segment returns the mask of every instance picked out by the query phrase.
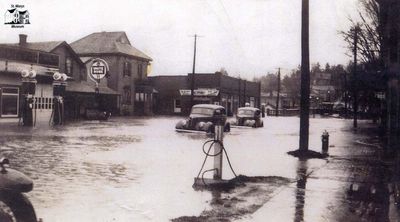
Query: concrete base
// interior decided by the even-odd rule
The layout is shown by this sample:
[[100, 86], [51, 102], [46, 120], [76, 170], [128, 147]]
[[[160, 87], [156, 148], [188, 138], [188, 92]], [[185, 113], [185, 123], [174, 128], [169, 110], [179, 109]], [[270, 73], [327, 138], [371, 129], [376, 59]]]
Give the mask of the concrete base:
[[311, 150], [304, 150], [306, 151], [301, 150], [297, 149], [299, 150], [291, 151], [290, 151], [286, 153], [295, 157], [297, 157], [301, 159], [323, 159], [329, 157], [328, 153], [321, 153]]
[[243, 126], [235, 125], [231, 125], [231, 128], [246, 129], [256, 129], [256, 128], [248, 126]]
[[232, 182], [232, 180], [215, 179], [205, 178], [199, 178], [195, 177], [194, 180], [193, 188], [197, 190], [205, 190], [203, 189], [210, 190], [227, 190], [231, 189], [235, 187], [235, 183]]
[[209, 134], [205, 131], [194, 130], [180, 129], [176, 129], [175, 128], [176, 132], [187, 133], [192, 133], [205, 134]]

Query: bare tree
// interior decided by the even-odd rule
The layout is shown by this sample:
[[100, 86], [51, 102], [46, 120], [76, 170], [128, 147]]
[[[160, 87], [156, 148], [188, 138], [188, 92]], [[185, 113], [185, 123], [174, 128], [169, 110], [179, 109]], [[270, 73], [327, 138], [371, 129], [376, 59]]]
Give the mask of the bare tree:
[[219, 71], [217, 71], [223, 75], [228, 76], [229, 76], [229, 75], [227, 71], [224, 67], [221, 67]]
[[[357, 49], [360, 62], [377, 69], [382, 65], [381, 56], [382, 32], [380, 25], [380, 8], [377, 0], [359, 0], [361, 7], [358, 12], [360, 19], [361, 20], [357, 22], [350, 18], [349, 19], [352, 24], [349, 30], [339, 32], [343, 37], [348, 44], [349, 53], [353, 52], [354, 46], [355, 30], [357, 30], [358, 39], [357, 44]], [[348, 54], [349, 56], [353, 56], [352, 54]]]

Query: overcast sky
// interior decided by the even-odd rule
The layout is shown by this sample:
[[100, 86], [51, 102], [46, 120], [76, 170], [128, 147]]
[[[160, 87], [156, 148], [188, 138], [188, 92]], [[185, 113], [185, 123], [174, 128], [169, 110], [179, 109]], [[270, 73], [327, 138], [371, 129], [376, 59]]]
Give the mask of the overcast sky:
[[[28, 41], [53, 41], [64, 40], [70, 43], [91, 33], [102, 31], [125, 31], [133, 46], [137, 48], [153, 58], [151, 75], [167, 75], [185, 74], [192, 71], [193, 53], [193, 37], [195, 33], [204, 37], [198, 38], [196, 68], [196, 73], [214, 72], [224, 67], [230, 75], [244, 77], [249, 79], [271, 72], [275, 72], [279, 66], [286, 72], [300, 64], [301, 10], [301, 0], [115, 0], [111, 1], [79, 0], [58, 1], [54, 0], [38, 0], [32, 1], [0, 0], [0, 10], [3, 14], [13, 4], [22, 4], [30, 13], [31, 24], [19, 29], [1, 23], [0, 43], [17, 42], [19, 33], [28, 34]], [[310, 0], [310, 43], [311, 63], [345, 64], [350, 58], [345, 55], [345, 44], [337, 33], [340, 30], [345, 30], [349, 27], [348, 17], [355, 17], [358, 4], [356, 0]]]

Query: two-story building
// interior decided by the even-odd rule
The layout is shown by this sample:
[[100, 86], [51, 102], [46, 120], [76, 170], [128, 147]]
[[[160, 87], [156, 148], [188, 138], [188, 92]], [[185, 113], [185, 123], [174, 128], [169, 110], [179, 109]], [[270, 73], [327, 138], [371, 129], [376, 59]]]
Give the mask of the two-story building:
[[388, 149], [395, 152], [399, 152], [400, 146], [400, 95], [400, 22], [400, 2], [397, 0], [380, 0], [378, 1], [380, 8], [380, 17], [379, 19], [382, 32], [382, 46], [381, 50], [385, 69], [383, 71], [387, 80], [386, 103], [386, 119], [387, 139]]
[[48, 123], [50, 117], [53, 104], [53, 89], [52, 85], [53, 81], [52, 77], [55, 72], [59, 72], [59, 55], [45, 51], [28, 47], [26, 40], [26, 35], [20, 35], [20, 42], [16, 44], [0, 44], [0, 121], [11, 121], [16, 123], [20, 122], [22, 115], [26, 114], [23, 106], [26, 92], [22, 92], [22, 83], [23, 79], [21, 75], [25, 71], [37, 73], [31, 80], [36, 83], [36, 85], [32, 99], [34, 101], [32, 109], [34, 114], [35, 123], [39, 124], [44, 123]]
[[[88, 71], [87, 63], [84, 63], [74, 51], [69, 44], [64, 41], [30, 42], [27, 41], [27, 35], [21, 34], [19, 42], [14, 44], [2, 44], [3, 46], [16, 48], [18, 49], [16, 57], [23, 57], [24, 50], [28, 50], [40, 52], [45, 55], [56, 55], [57, 59], [54, 58], [52, 70], [47, 73], [50, 77], [45, 86], [38, 84], [36, 89], [35, 100], [36, 101], [35, 112], [38, 118], [36, 119], [46, 119], [51, 113], [53, 108], [52, 103], [53, 94], [52, 75], [56, 72], [65, 73], [68, 77], [65, 96], [64, 100], [65, 104], [64, 112], [67, 119], [75, 119], [83, 117], [87, 108], [93, 107], [96, 100], [95, 84], [88, 76]], [[118, 93], [107, 87], [105, 78], [99, 88], [99, 97], [108, 102], [103, 102], [107, 107], [108, 110], [113, 111], [117, 110], [117, 103]], [[17, 83], [21, 80], [13, 80]]]
[[151, 107], [154, 92], [141, 85], [141, 82], [147, 78], [147, 70], [152, 59], [144, 53], [132, 46], [125, 32], [95, 32], [70, 44], [74, 50], [84, 62], [94, 58], [100, 58], [104, 60], [108, 63], [109, 69], [107, 80], [107, 86], [121, 95], [117, 101], [119, 113], [123, 115], [144, 114], [151, 114], [151, 110], [145, 108], [147, 107]]

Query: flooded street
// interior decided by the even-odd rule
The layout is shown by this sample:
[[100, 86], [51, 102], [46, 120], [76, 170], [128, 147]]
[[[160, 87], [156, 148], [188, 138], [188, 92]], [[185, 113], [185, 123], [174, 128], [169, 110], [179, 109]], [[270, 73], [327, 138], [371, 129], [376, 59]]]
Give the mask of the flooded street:
[[[197, 174], [204, 158], [202, 144], [209, 139], [205, 134], [179, 133], [174, 130], [175, 123], [181, 118], [173, 117], [156, 117], [147, 119], [129, 118], [113, 118], [107, 122], [91, 121], [72, 123], [62, 127], [45, 130], [13, 127], [2, 127], [0, 138], [1, 155], [10, 159], [12, 167], [25, 173], [34, 180], [34, 190], [28, 194], [35, 207], [38, 217], [45, 221], [165, 221], [185, 215], [198, 215], [203, 211], [210, 208], [211, 193], [206, 191], [195, 191], [192, 187], [193, 179]], [[264, 122], [265, 128], [253, 129], [243, 129], [233, 128], [231, 132], [225, 135], [224, 144], [236, 173], [248, 176], [277, 176], [296, 181], [287, 186], [292, 188], [281, 192], [271, 191], [281, 196], [283, 201], [273, 202], [255, 213], [254, 217], [242, 219], [258, 221], [271, 211], [278, 208], [286, 214], [278, 216], [279, 221], [291, 221], [299, 211], [297, 201], [301, 202], [304, 221], [319, 221], [326, 216], [324, 210], [340, 202], [337, 196], [330, 196], [331, 192], [324, 195], [326, 186], [344, 193], [348, 183], [345, 179], [355, 173], [346, 169], [346, 162], [340, 163], [344, 169], [331, 169], [328, 175], [320, 175], [318, 170], [326, 166], [331, 159], [312, 159], [305, 163], [285, 153], [298, 148], [298, 137], [299, 119], [295, 117], [265, 117]], [[329, 153], [334, 158], [349, 154], [349, 147], [357, 146], [354, 141], [366, 141], [366, 135], [352, 133], [350, 120], [310, 118], [310, 149], [321, 152], [321, 135], [324, 130], [329, 131], [331, 142]], [[313, 176], [308, 179], [307, 187], [318, 191], [307, 194], [302, 201], [297, 199], [296, 187], [305, 190], [305, 184], [299, 183], [299, 173], [306, 174], [312, 172]], [[223, 169], [223, 178], [229, 179], [234, 177], [225, 158]], [[205, 168], [211, 168], [211, 158]]]

